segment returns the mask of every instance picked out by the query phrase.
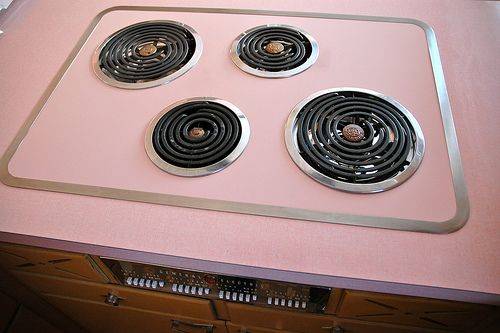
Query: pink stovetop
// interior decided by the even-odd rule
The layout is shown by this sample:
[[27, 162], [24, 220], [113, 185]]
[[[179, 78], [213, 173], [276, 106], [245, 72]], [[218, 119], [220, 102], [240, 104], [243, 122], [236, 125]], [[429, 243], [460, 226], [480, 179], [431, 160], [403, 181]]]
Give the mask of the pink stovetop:
[[[212, 13], [115, 10], [105, 14], [61, 80], [11, 160], [8, 169], [16, 177], [155, 193], [302, 209], [322, 212], [408, 219], [437, 222], [449, 220], [455, 215], [456, 207], [448, 154], [425, 31], [415, 24], [348, 20]], [[424, 160], [417, 172], [407, 181], [397, 188], [379, 194], [351, 194], [328, 188], [309, 178], [291, 160], [284, 144], [284, 125], [291, 110], [300, 100], [317, 91], [337, 87], [355, 87], [374, 90], [395, 98], [410, 110], [422, 127], [426, 143]], [[248, 117], [251, 129], [250, 141], [242, 156], [225, 170], [211, 176], [186, 178], [165, 173], [152, 164], [144, 150], [144, 134], [150, 120], [169, 104], [187, 98], [200, 96], [218, 97], [234, 104]], [[167, 85], [134, 91], [109, 86], [100, 81], [92, 71], [91, 58], [94, 51], [112, 33], [126, 26], [143, 21], [161, 19], [178, 21], [193, 27], [203, 39], [203, 51], [200, 61], [193, 69]], [[260, 78], [244, 73], [233, 64], [229, 56], [229, 46], [241, 32], [256, 26], [271, 23], [297, 26], [310, 33], [319, 43], [319, 58], [311, 68], [293, 77], [281, 79]]]
[[[498, 3], [490, 2], [445, 0], [433, 1], [346, 0], [320, 1], [215, 0], [208, 2], [201, 0], [184, 1], [170, 0], [168, 6], [178, 6], [263, 9], [405, 17], [420, 19], [430, 24], [436, 32], [454, 116], [471, 206], [471, 217], [465, 226], [457, 232], [444, 235], [387, 230], [199, 210], [177, 207], [16, 188], [0, 184], [0, 236], [2, 240], [101, 254], [93, 245], [131, 250], [139, 261], [153, 260], [151, 253], [206, 261], [206, 268], [216, 270], [220, 263], [238, 266], [225, 273], [251, 276], [255, 267], [269, 269], [268, 278], [290, 280], [296, 271], [330, 278], [337, 286], [363, 280], [361, 289], [420, 294], [427, 289], [429, 297], [441, 288], [449, 288], [448, 298], [470, 300], [461, 296], [461, 291], [470, 291], [480, 300], [488, 299], [487, 293], [500, 295], [500, 264], [498, 254], [500, 247], [498, 227], [500, 184], [498, 169], [500, 133], [497, 129], [500, 118], [497, 108], [500, 104], [499, 95], [498, 37], [500, 33], [498, 21]], [[0, 37], [0, 59], [5, 60], [0, 68], [0, 150], [4, 152], [91, 21], [99, 12], [113, 6], [123, 5], [124, 0], [90, 0], [77, 2], [16, 0], [0, 24], [5, 34]], [[128, 0], [129, 5], [166, 6], [165, 0]], [[396, 291], [393, 282], [406, 284]], [[178, 85], [189, 77], [185, 76], [175, 81]], [[22, 50], [13, 57], [12, 50]]]

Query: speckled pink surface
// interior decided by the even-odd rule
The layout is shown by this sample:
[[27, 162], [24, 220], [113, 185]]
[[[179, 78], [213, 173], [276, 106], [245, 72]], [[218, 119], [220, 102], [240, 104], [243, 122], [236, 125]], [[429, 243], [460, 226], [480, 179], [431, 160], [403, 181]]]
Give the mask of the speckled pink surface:
[[[114, 10], [104, 15], [52, 94], [10, 162], [8, 171], [17, 177], [202, 198], [358, 215], [402, 218], [436, 222], [446, 221], [454, 216], [456, 207], [448, 155], [425, 32], [418, 25], [401, 23], [210, 13], [194, 13]], [[347, 86], [373, 89], [395, 98], [410, 110], [421, 126], [426, 140], [425, 157], [417, 172], [402, 185], [390, 191], [369, 195], [352, 194], [331, 189], [313, 180], [298, 169], [288, 154], [283, 140], [283, 129], [291, 109], [303, 98], [322, 89]], [[151, 119], [165, 107], [177, 101], [196, 96], [211, 96], [230, 101], [244, 112], [250, 124], [251, 134], [249, 144], [240, 158], [222, 172], [205, 177], [186, 178], [167, 174], [152, 164], [144, 150], [144, 133]], [[105, 85], [93, 72], [89, 61], [102, 41], [119, 29], [141, 21], [166, 19], [182, 22], [196, 30], [204, 41], [201, 60], [187, 73], [165, 86], [133, 91]], [[270, 80], [246, 74], [233, 64], [228, 54], [229, 47], [236, 36], [252, 27], [269, 23], [297, 25], [314, 36], [320, 46], [320, 57], [313, 67], [299, 75], [281, 80]], [[435, 189], [427, 191], [430, 183]]]
[[[291, 2], [242, 1], [237, 3], [238, 8], [303, 11], [405, 17], [423, 20], [434, 28], [438, 41], [458, 136], [471, 206], [471, 216], [464, 228], [450, 235], [434, 235], [355, 227], [213, 212], [20, 189], [0, 185], [0, 231], [11, 233], [229, 263], [350, 278], [428, 286], [500, 294], [500, 243], [498, 198], [500, 194], [496, 161], [500, 160], [500, 150], [494, 147], [500, 143], [498, 106], [499, 76], [498, 63], [499, 5], [483, 2], [433, 1], [403, 2], [381, 1]], [[107, 7], [124, 4], [235, 7], [236, 3], [225, 1], [174, 1], [166, 3], [162, 1], [85, 1], [70, 3], [62, 1], [41, 2], [19, 1], [0, 25], [6, 33], [0, 38], [0, 151], [4, 151], [82, 33], [96, 14]], [[14, 58], [15, 50], [21, 50]]]

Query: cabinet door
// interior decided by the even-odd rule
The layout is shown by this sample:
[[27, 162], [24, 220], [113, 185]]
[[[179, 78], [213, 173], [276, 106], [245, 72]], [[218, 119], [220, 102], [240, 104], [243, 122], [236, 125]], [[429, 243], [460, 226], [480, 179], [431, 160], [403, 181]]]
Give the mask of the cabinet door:
[[[368, 322], [346, 319], [332, 318], [332, 325], [322, 327], [323, 333], [450, 333], [450, 331], [446, 331], [406, 326], [395, 325], [389, 324]], [[236, 325], [232, 323], [227, 324], [228, 333], [292, 333], [292, 331], [275, 330], [249, 326], [244, 326]]]
[[63, 333], [62, 331], [56, 328], [40, 317], [25, 307], [21, 306], [14, 319], [6, 332], [9, 333]]
[[167, 316], [157, 312], [148, 311], [144, 311], [120, 305], [114, 306], [96, 302], [60, 296], [50, 295], [43, 295], [48, 301], [90, 332], [95, 333], [99, 333], [103, 332], [110, 333], [124, 333], [122, 332], [132, 333], [226, 333], [225, 323], [220, 321], [206, 321], [180, 317]]
[[227, 303], [227, 308], [232, 324], [239, 325], [245, 327], [255, 327], [295, 332], [312, 333], [325, 333], [324, 327], [328, 327], [333, 325], [333, 321], [330, 316], [302, 313], [265, 308], [235, 303]]
[[[236, 325], [229, 323], [228, 322], [227, 327], [228, 333], [292, 333], [288, 331], [278, 330], [276, 330], [269, 329], [254, 327], [248, 327]], [[326, 330], [325, 333], [327, 333]]]
[[362, 321], [346, 319], [336, 318], [334, 321], [334, 325], [330, 327], [324, 327], [324, 333], [452, 333], [449, 331], [409, 326], [372, 322]]
[[365, 292], [351, 291], [346, 291], [338, 311], [338, 316], [378, 322], [394, 323], [398, 324], [439, 329], [468, 330], [476, 326], [478, 322], [484, 319], [491, 311], [490, 307], [481, 305], [421, 298]]
[[18, 305], [16, 301], [10, 297], [1, 292], [0, 293], [0, 332], [4, 332], [15, 313]]
[[4, 243], [0, 243], [0, 264], [9, 270], [13, 269], [23, 271], [40, 273], [82, 280], [104, 282], [108, 280], [94, 268], [88, 256], [81, 254], [19, 245]]
[[74, 280], [38, 274], [21, 272], [14, 272], [15, 276], [26, 285], [37, 292], [62, 296], [72, 297], [97, 302], [104, 303], [108, 296], [115, 296], [118, 303], [124, 306], [170, 314], [210, 320], [216, 319], [209, 300], [186, 296], [176, 295], [155, 291], [141, 290], [136, 288]]

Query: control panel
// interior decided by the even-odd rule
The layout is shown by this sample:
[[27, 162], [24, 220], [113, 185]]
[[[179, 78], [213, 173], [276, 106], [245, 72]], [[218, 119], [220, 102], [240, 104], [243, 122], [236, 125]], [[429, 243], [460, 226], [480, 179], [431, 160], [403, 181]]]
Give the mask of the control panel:
[[214, 274], [207, 272], [190, 271], [174, 268], [118, 260], [107, 258], [100, 258], [111, 271], [120, 283], [127, 286], [189, 296], [243, 303], [259, 306], [278, 308], [287, 310], [320, 313], [324, 311], [331, 292], [331, 288], [313, 286], [268, 280]]

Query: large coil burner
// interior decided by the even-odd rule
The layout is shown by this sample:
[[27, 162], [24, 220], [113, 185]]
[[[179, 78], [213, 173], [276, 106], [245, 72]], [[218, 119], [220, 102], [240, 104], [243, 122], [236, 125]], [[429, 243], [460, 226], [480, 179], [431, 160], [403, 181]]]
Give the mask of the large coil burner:
[[94, 71], [101, 80], [110, 85], [122, 88], [133, 89], [147, 88], [167, 83], [185, 73], [196, 64], [200, 57], [202, 50], [202, 42], [200, 37], [191, 27], [178, 22], [162, 20], [164, 21], [148, 21], [135, 24], [124, 28], [113, 34], [102, 43], [95, 52], [93, 58]]
[[370, 193], [383, 191], [397, 186], [409, 178], [417, 169], [423, 157], [425, 146], [423, 134], [418, 122], [408, 110], [396, 100], [373, 91], [354, 88], [341, 88], [321, 91], [310, 96], [298, 104], [289, 116], [285, 132], [286, 145], [290, 155], [296, 164], [307, 174], [324, 185], [337, 189], [352, 192]]
[[314, 38], [309, 34], [301, 29], [292, 26], [275, 24], [270, 24], [253, 28], [242, 33], [233, 43], [230, 52], [233, 62], [241, 69], [246, 72], [257, 76], [271, 78], [277, 78], [288, 77], [299, 73], [307, 69], [317, 60], [319, 52], [318, 45]]
[[152, 120], [146, 132], [145, 143], [146, 152], [155, 165], [161, 169], [172, 174], [191, 177], [212, 174], [225, 168], [240, 156], [248, 142], [250, 133], [249, 124], [244, 114], [234, 105], [226, 101], [209, 97], [187, 99], [176, 103], [166, 108]]

